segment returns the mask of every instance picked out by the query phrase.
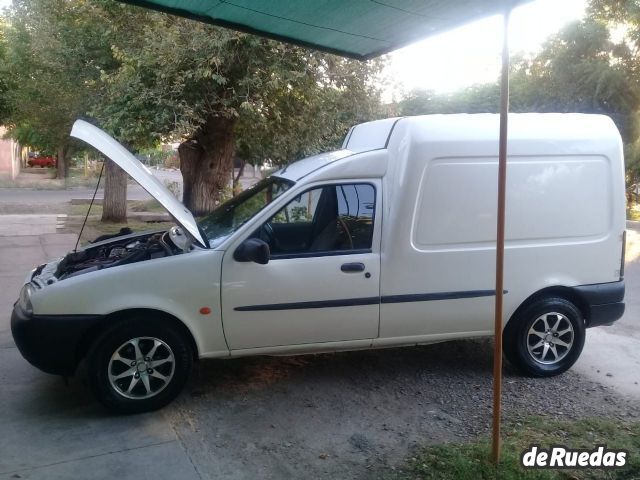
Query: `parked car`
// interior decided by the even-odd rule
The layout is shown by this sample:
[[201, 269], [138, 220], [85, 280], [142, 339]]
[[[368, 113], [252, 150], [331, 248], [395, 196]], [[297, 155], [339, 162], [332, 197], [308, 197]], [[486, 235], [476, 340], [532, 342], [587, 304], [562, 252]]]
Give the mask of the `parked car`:
[[47, 167], [48, 168], [52, 168], [56, 166], [56, 158], [52, 156], [35, 156], [37, 157], [32, 157], [27, 160], [28, 167], [35, 167], [37, 166], [43, 168]]
[[[282, 355], [414, 345], [493, 334], [498, 115], [417, 116], [377, 121], [352, 127], [340, 150], [315, 156], [288, 165], [226, 203], [199, 221], [121, 145], [96, 127], [78, 120], [70, 134], [92, 145], [123, 168], [167, 208], [179, 225], [167, 230], [126, 235], [95, 243], [30, 271], [12, 314], [12, 334], [25, 359], [46, 372], [71, 376], [84, 359], [90, 387], [101, 402], [116, 411], [135, 412], [157, 409], [172, 400], [185, 384], [193, 361], [199, 358], [229, 358], [251, 355]], [[609, 324], [622, 316], [624, 289], [625, 188], [622, 143], [614, 123], [605, 116], [570, 114], [514, 114], [510, 118], [506, 225], [504, 353], [525, 375], [552, 376], [570, 369], [582, 351], [587, 327]]]

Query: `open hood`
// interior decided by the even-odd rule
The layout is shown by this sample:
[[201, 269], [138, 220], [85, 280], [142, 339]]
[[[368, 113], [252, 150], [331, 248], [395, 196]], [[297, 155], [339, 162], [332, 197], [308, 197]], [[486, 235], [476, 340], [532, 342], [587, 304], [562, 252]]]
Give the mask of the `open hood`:
[[135, 180], [169, 212], [183, 229], [189, 232], [194, 239], [205, 248], [208, 244], [201, 234], [192, 213], [183, 205], [175, 197], [136, 157], [109, 135], [95, 126], [83, 120], [77, 120], [74, 124], [71, 132], [71, 136], [79, 139], [94, 147], [107, 157], [113, 161], [131, 176]]

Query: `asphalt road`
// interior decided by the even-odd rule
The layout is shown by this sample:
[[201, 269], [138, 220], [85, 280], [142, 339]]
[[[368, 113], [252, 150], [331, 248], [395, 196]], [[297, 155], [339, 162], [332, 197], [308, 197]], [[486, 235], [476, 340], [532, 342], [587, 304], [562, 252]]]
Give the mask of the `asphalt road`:
[[[9, 314], [28, 269], [71, 249], [75, 236], [51, 233], [56, 216], [36, 215], [0, 219], [0, 223], [11, 220], [13, 227], [0, 234], [0, 403], [0, 479], [182, 479], [358, 479], [383, 478], [419, 445], [466, 440], [486, 435], [491, 421], [491, 340], [449, 342], [423, 347], [282, 358], [257, 357], [232, 360], [198, 362], [183, 395], [161, 412], [131, 416], [113, 416], [103, 410], [77, 378], [66, 385], [61, 378], [44, 374], [27, 363], [16, 349], [9, 330]], [[528, 415], [565, 418], [600, 416], [637, 419], [640, 415], [637, 399], [615, 384], [620, 370], [638, 354], [615, 346], [629, 340], [638, 341], [637, 307], [640, 303], [640, 262], [627, 266], [629, 312], [617, 326], [589, 331], [586, 352], [598, 365], [611, 360], [611, 368], [588, 372], [594, 364], [588, 359], [583, 367], [550, 379], [523, 378], [505, 365], [503, 405], [505, 422], [516, 424]], [[601, 347], [603, 334], [614, 337], [615, 361]]]

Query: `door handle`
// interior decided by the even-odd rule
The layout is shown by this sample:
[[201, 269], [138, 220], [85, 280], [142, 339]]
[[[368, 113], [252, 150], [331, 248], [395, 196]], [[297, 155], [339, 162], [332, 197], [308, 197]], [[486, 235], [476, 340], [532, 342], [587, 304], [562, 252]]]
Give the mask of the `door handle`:
[[346, 273], [361, 272], [365, 270], [365, 266], [363, 263], [357, 262], [353, 262], [355, 263], [346, 263], [341, 265], [341, 271]]

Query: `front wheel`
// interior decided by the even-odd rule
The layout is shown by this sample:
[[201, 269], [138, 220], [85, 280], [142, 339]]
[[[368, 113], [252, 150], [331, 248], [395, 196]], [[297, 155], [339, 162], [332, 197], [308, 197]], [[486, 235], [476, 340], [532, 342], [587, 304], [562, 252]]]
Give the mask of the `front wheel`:
[[170, 402], [179, 394], [187, 380], [192, 364], [192, 352], [188, 341], [182, 332], [169, 322], [158, 320], [138, 319], [120, 322], [104, 332], [96, 341], [89, 355], [88, 362], [88, 382], [96, 398], [109, 409], [123, 413], [137, 413], [155, 410], [164, 406]]
[[576, 306], [566, 299], [553, 297], [539, 300], [527, 306], [509, 321], [503, 335], [504, 351], [508, 360], [522, 372], [530, 375], [547, 377], [560, 374], [569, 369], [577, 360], [583, 349], [585, 338], [585, 326], [582, 314]]

